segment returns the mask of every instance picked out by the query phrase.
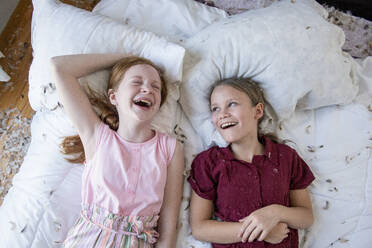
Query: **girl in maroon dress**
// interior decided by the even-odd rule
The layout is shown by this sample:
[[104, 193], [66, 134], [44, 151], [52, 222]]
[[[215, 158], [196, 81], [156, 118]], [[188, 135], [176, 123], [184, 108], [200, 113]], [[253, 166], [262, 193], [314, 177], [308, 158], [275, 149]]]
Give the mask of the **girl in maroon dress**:
[[[306, 164], [293, 149], [286, 145], [274, 142], [269, 138], [258, 133], [258, 125], [264, 114], [264, 99], [262, 90], [250, 79], [238, 78], [232, 78], [217, 82], [212, 88], [210, 96], [210, 106], [214, 125], [229, 146], [222, 148], [215, 146], [201, 153], [194, 159], [190, 176], [188, 180], [193, 190], [191, 199], [190, 214], [190, 222], [193, 236], [197, 239], [210, 242], [214, 248], [235, 248], [278, 247], [297, 248], [299, 243], [297, 229], [304, 229], [310, 227], [313, 222], [312, 206], [309, 195], [306, 189], [314, 179], [312, 172]], [[218, 220], [212, 218], [213, 213]]]

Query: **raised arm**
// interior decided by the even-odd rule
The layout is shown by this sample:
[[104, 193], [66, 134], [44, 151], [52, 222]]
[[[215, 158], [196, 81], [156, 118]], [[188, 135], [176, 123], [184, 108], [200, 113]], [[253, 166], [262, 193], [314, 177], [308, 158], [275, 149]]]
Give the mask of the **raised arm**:
[[160, 237], [156, 245], [156, 248], [163, 248], [176, 247], [177, 229], [177, 224], [180, 207], [180, 205], [182, 198], [183, 186], [184, 158], [183, 149], [179, 142], [177, 142], [174, 154], [171, 161], [170, 165], [168, 166], [166, 183], [163, 202], [160, 214], [159, 225], [158, 229], [159, 231]]
[[[51, 59], [52, 75], [61, 101], [64, 107], [66, 113], [72, 121], [80, 136], [85, 149], [95, 145], [95, 140], [94, 133], [99, 123], [99, 119], [92, 108], [87, 96], [84, 91], [80, 86], [78, 82], [78, 78], [111, 66], [126, 55], [123, 54], [82, 54], [78, 55], [70, 55], [54, 57]], [[89, 148], [87, 153], [89, 154]]]

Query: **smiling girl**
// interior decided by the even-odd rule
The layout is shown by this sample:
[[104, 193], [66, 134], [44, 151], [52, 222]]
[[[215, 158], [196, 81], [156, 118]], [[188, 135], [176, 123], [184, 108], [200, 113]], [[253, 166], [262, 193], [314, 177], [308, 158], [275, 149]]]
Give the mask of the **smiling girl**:
[[[119, 54], [85, 54], [54, 57], [51, 61], [54, 78], [64, 109], [78, 131], [78, 136], [67, 137], [62, 144], [66, 154], [76, 153], [80, 156], [72, 162], [85, 162], [82, 180], [82, 209], [81, 214], [75, 225], [70, 231], [64, 243], [64, 247], [146, 247], [175, 247], [177, 218], [182, 195], [183, 175], [183, 152], [179, 143], [174, 139], [151, 128], [151, 121], [165, 100], [167, 93], [166, 84], [159, 68], [147, 59]], [[78, 83], [78, 78], [113, 65], [107, 90], [107, 95], [101, 96], [95, 94], [87, 96]], [[99, 109], [99, 116], [93, 111], [93, 106]]]
[[[258, 125], [264, 114], [264, 102], [263, 91], [252, 80], [245, 78], [231, 78], [217, 82], [213, 85], [210, 94], [210, 106], [213, 124], [224, 139], [230, 145], [222, 148], [215, 146], [201, 153], [193, 160], [191, 173], [188, 180], [193, 190], [191, 199], [190, 214], [190, 221], [192, 233], [196, 239], [211, 242], [214, 248], [234, 248], [281, 247], [294, 248], [298, 247], [298, 236], [297, 229], [309, 228], [313, 222], [312, 207], [309, 195], [306, 189], [315, 178], [309, 168], [293, 149], [283, 144], [276, 143], [269, 138], [258, 133]], [[213, 219], [213, 212], [217, 220]]]

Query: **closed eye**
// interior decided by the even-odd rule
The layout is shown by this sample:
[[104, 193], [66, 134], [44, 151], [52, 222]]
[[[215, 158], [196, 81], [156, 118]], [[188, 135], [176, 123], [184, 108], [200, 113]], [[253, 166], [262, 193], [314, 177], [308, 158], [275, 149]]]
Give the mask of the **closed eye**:
[[152, 87], [157, 90], [160, 90], [161, 88], [162, 87], [158, 84], [152, 84]]

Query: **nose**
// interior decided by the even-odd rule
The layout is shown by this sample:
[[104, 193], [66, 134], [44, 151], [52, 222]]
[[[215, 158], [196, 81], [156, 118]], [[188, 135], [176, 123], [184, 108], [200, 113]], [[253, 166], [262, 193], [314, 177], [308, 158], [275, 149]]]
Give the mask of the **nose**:
[[221, 109], [220, 113], [219, 114], [218, 119], [220, 120], [230, 117], [230, 113], [227, 111], [225, 110], [227, 109]]
[[145, 83], [143, 84], [142, 84], [141, 88], [141, 92], [144, 93], [150, 93], [152, 89], [150, 88], [152, 87]]

